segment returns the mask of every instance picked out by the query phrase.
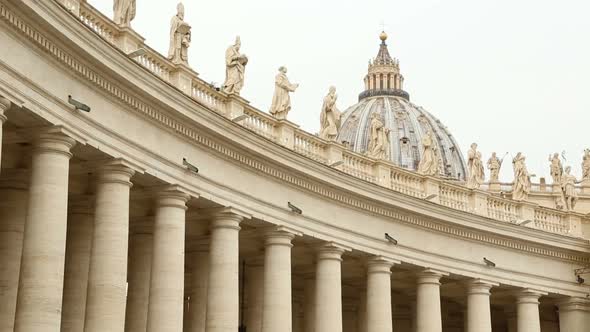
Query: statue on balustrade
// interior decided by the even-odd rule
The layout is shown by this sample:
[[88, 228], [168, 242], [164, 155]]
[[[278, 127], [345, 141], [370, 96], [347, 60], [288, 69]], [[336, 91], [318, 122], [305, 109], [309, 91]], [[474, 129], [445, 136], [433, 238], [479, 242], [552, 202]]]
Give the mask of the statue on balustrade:
[[168, 57], [174, 63], [182, 63], [188, 65], [188, 48], [190, 47], [191, 37], [191, 27], [188, 23], [184, 22], [184, 18], [185, 10], [183, 4], [179, 3], [177, 6], [177, 14], [171, 19], [170, 36], [170, 43]]
[[389, 138], [389, 134], [390, 130], [386, 128], [383, 122], [382, 122], [378, 113], [371, 113], [370, 134], [370, 138], [367, 153], [369, 157], [377, 159], [388, 159], [390, 143]]
[[471, 189], [475, 189], [479, 188], [484, 181], [485, 177], [483, 163], [481, 157], [481, 153], [477, 149], [477, 144], [473, 143], [468, 153], [468, 161], [469, 175], [467, 183], [467, 187]]
[[286, 119], [288, 114], [291, 109], [290, 92], [294, 92], [298, 88], [299, 84], [294, 84], [290, 83], [286, 75], [288, 69], [282, 65], [279, 69], [279, 73], [275, 79], [275, 89], [273, 98], [272, 103], [270, 109], [270, 113], [276, 118], [280, 120]]
[[553, 184], [557, 185], [561, 183], [561, 178], [563, 173], [563, 169], [561, 161], [558, 153], [554, 153], [553, 156], [549, 156], [548, 160], [551, 164], [550, 165], [550, 176], [551, 174], [553, 180]]
[[561, 192], [564, 204], [564, 208], [568, 211], [573, 211], [578, 198], [575, 186], [576, 182], [576, 177], [571, 174], [571, 167], [569, 166], [565, 168], [565, 172], [561, 178]]
[[422, 139], [422, 155], [418, 167], [418, 173], [426, 175], [434, 176], [438, 174], [439, 170], [439, 161], [436, 144], [434, 140], [432, 131], [428, 131], [428, 132]]
[[490, 171], [490, 183], [495, 183], [499, 182], [499, 174], [503, 161], [504, 158], [500, 159], [497, 156], [496, 152], [493, 152], [492, 155], [487, 162], [487, 167]]
[[235, 44], [231, 46], [227, 49], [225, 54], [226, 68], [226, 77], [223, 89], [224, 93], [239, 95], [244, 83], [245, 66], [248, 62], [248, 59], [246, 55], [240, 53], [241, 42], [239, 35], [236, 39]]
[[584, 152], [582, 167], [583, 175], [582, 180], [590, 180], [590, 149], [586, 149]]
[[525, 157], [519, 152], [513, 160], [514, 178], [513, 186], [512, 191], [512, 199], [519, 201], [523, 201], [527, 199], [531, 189], [531, 185], [530, 176], [527, 169], [525, 162]]
[[331, 86], [328, 93], [325, 97], [323, 101], [322, 109], [320, 117], [320, 121], [321, 129], [319, 135], [322, 139], [324, 139], [332, 141], [336, 140], [340, 126], [341, 113], [336, 106], [337, 96], [335, 87]]
[[114, 22], [118, 25], [122, 27], [128, 27], [131, 21], [135, 18], [136, 12], [136, 0], [114, 0], [114, 4], [113, 8], [114, 14]]

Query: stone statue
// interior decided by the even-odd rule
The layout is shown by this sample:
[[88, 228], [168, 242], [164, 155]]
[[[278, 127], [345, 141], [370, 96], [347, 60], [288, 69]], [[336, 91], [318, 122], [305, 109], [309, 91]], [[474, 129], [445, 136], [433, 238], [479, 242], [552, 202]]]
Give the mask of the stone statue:
[[182, 63], [188, 65], [188, 48], [190, 47], [191, 35], [191, 28], [189, 24], [183, 21], [185, 12], [183, 4], [179, 3], [177, 6], [177, 14], [171, 19], [170, 36], [170, 43], [168, 57], [174, 63]]
[[286, 76], [287, 68], [282, 65], [279, 69], [279, 73], [275, 79], [275, 89], [273, 98], [270, 110], [270, 113], [278, 119], [286, 119], [288, 113], [291, 109], [290, 97], [289, 93], [294, 91], [298, 88], [299, 84], [291, 84]]
[[113, 8], [114, 14], [114, 22], [122, 27], [128, 27], [131, 21], [135, 18], [136, 12], [136, 0], [114, 0], [114, 4]]
[[523, 201], [527, 199], [531, 189], [531, 185], [530, 176], [527, 169], [525, 162], [525, 157], [519, 152], [513, 160], [514, 178], [513, 186], [512, 191], [512, 199], [519, 201]]
[[241, 43], [239, 35], [236, 39], [235, 44], [231, 46], [227, 49], [225, 54], [226, 68], [226, 77], [223, 90], [226, 93], [239, 95], [244, 83], [244, 79], [245, 67], [248, 62], [248, 57], [240, 52]]
[[590, 149], [586, 149], [584, 152], [583, 160], [582, 164], [582, 168], [583, 174], [582, 180], [590, 180]]
[[491, 157], [488, 159], [487, 163], [487, 167], [490, 171], [490, 183], [495, 183], [499, 182], [499, 173], [503, 162], [503, 158], [499, 159], [496, 154], [496, 152], [493, 152]]
[[477, 151], [477, 144], [473, 143], [468, 153], [468, 162], [469, 174], [467, 183], [467, 187], [471, 189], [475, 189], [479, 188], [484, 181], [485, 177], [483, 163], [481, 157], [481, 153]]
[[337, 96], [335, 87], [331, 86], [328, 93], [325, 97], [323, 102], [322, 109], [320, 117], [320, 121], [321, 129], [319, 135], [322, 139], [324, 139], [332, 141], [336, 140], [340, 126], [341, 113], [336, 106]]
[[558, 153], [554, 153], [553, 156], [549, 155], [548, 161], [551, 163], [550, 168], [550, 176], [551, 174], [553, 180], [553, 184], [557, 185], [561, 183], [561, 177], [563, 173], [563, 169], [561, 161]]
[[571, 172], [571, 167], [569, 166], [565, 168], [565, 173], [561, 177], [561, 191], [564, 204], [564, 208], [568, 211], [573, 211], [578, 197], [575, 186], [576, 180], [575, 176], [570, 174]]
[[425, 175], [435, 176], [439, 170], [439, 162], [436, 145], [434, 141], [432, 130], [428, 132], [422, 139], [422, 147], [423, 151], [421, 159], [418, 166], [418, 173]]
[[386, 129], [384, 124], [379, 117], [377, 113], [371, 113], [370, 134], [370, 138], [367, 153], [369, 157], [377, 159], [388, 159], [389, 153], [390, 142], [389, 141], [389, 133], [390, 131], [387, 127]]

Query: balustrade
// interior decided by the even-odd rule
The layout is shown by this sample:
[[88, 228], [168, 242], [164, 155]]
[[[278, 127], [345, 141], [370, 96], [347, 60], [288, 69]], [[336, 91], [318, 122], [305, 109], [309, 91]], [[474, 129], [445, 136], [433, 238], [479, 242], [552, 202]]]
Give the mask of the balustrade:
[[342, 171], [353, 176], [357, 177], [370, 182], [375, 182], [375, 177], [373, 174], [373, 163], [371, 159], [355, 154], [349, 151], [343, 151], [343, 164]]
[[509, 200], [491, 196], [487, 198], [487, 216], [493, 219], [509, 222], [515, 222], [520, 216], [518, 203], [514, 201]]
[[422, 198], [424, 197], [423, 184], [423, 177], [411, 172], [403, 170], [398, 168], [392, 167], [390, 171], [391, 177], [390, 188], [393, 190], [410, 196]]
[[272, 116], [251, 108], [245, 108], [243, 113], [247, 116], [242, 122], [241, 120], [241, 125], [255, 132], [256, 133], [269, 139], [275, 141], [276, 139], [275, 131], [276, 121]]
[[118, 33], [118, 29], [116, 25], [109, 19], [93, 7], [85, 2], [80, 3], [80, 14], [79, 18], [84, 24], [94, 31], [99, 35], [113, 45], [115, 42], [115, 38]]
[[564, 234], [568, 234], [570, 231], [570, 225], [568, 220], [567, 220], [564, 212], [557, 211], [539, 207], [534, 210], [534, 222], [535, 228], [547, 231], [553, 233]]
[[445, 183], [441, 183], [439, 187], [440, 204], [455, 209], [465, 211], [469, 211], [469, 191], [467, 188], [451, 185]]
[[325, 151], [325, 144], [318, 138], [301, 130], [296, 130], [294, 137], [294, 150], [299, 153], [304, 155], [312, 159], [323, 163], [327, 162]]

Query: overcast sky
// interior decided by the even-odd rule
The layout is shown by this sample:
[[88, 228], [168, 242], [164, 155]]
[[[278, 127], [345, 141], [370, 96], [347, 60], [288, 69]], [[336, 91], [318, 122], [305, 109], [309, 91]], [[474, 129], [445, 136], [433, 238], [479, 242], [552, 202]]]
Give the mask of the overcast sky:
[[[293, 109], [288, 118], [313, 134], [318, 131], [321, 102], [330, 85], [336, 85], [339, 96], [339, 108], [343, 110], [356, 103], [363, 86], [368, 60], [378, 54], [379, 36], [384, 21], [390, 53], [400, 60], [401, 71], [405, 77], [405, 90], [409, 92], [413, 102], [424, 107], [441, 120], [453, 133], [465, 154], [473, 141], [478, 143], [486, 161], [493, 150], [501, 156], [509, 152], [508, 160], [520, 150], [526, 155], [529, 172], [548, 177], [548, 153], [565, 151], [566, 163], [580, 177], [582, 149], [590, 147], [590, 22], [590, 1], [586, 0], [511, 0], [478, 1], [470, 0], [355, 1], [345, 0], [257, 0], [225, 0], [221, 1], [185, 0], [186, 19], [192, 26], [192, 42], [189, 52], [189, 63], [207, 82], [224, 83], [224, 52], [238, 34], [242, 38], [242, 52], [250, 57], [242, 96], [264, 112], [269, 110], [274, 87], [274, 77], [279, 66], [286, 65], [290, 80], [301, 85], [292, 96]], [[165, 55], [168, 48], [170, 19], [175, 14], [177, 1], [137, 0], [137, 16], [132, 25], [152, 47]], [[112, 0], [88, 0], [91, 4], [112, 18]], [[511, 162], [505, 162], [501, 180], [512, 181]]]

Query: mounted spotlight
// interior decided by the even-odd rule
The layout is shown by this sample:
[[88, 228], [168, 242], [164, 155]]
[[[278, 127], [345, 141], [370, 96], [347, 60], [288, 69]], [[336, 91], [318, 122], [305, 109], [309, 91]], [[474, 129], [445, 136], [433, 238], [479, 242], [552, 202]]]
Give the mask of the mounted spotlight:
[[239, 122], [244, 120], [249, 117], [248, 116], [247, 114], [242, 114], [232, 119], [233, 122]]
[[432, 194], [427, 196], [423, 199], [427, 200], [431, 200], [438, 196], [438, 194]]
[[73, 99], [71, 95], [68, 95], [68, 103], [69, 103], [74, 106], [76, 110], [87, 112], [91, 112], [91, 108], [89, 106], [74, 99]]
[[576, 276], [576, 281], [580, 284], [584, 284], [586, 280], [579, 275]]
[[398, 241], [387, 233], [384, 234], [386, 240], [393, 244], [393, 245], [397, 245], [398, 243]]
[[140, 48], [127, 54], [128, 57], [132, 58], [136, 58], [147, 54], [147, 50], [144, 48]]
[[329, 165], [332, 167], [336, 167], [341, 165], [345, 162], [342, 160], [340, 160], [335, 162]]
[[495, 263], [492, 261], [484, 257], [483, 260], [488, 267], [496, 267], [496, 263]]
[[199, 172], [199, 169], [195, 166], [189, 163], [186, 159], [187, 158], [183, 158], [183, 165], [186, 166], [187, 169], [192, 172], [197, 173]]
[[516, 221], [515, 223], [520, 226], [524, 226], [532, 222], [532, 220], [519, 220], [521, 221]]
[[288, 202], [288, 206], [291, 210], [292, 212], [300, 215], [302, 214], [302, 210], [297, 207], [290, 202]]

